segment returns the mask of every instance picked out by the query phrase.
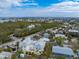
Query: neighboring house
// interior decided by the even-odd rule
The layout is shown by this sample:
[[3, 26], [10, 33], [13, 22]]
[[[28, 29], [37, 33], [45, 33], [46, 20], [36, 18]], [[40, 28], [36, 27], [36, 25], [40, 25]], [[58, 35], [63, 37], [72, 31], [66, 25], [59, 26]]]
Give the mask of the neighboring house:
[[74, 29], [69, 29], [68, 32], [70, 35], [75, 36], [79, 36], [79, 31]]
[[52, 52], [55, 58], [60, 57], [58, 56], [63, 56], [67, 59], [73, 59], [74, 53], [72, 49], [67, 47], [54, 46], [52, 48]]
[[48, 38], [50, 37], [50, 34], [49, 33], [45, 33], [44, 32], [43, 37]]
[[32, 38], [30, 37], [26, 38], [25, 39], [25, 40], [21, 42], [20, 41], [19, 47], [25, 52], [33, 52], [33, 53], [38, 55], [42, 54], [42, 53], [44, 50], [44, 48], [47, 41], [48, 43], [49, 39], [47, 38], [41, 38], [36, 40], [32, 40]]
[[74, 29], [69, 29], [68, 32], [79, 33], [79, 31]]
[[8, 52], [1, 52], [0, 55], [0, 59], [11, 59], [12, 55], [12, 53]]
[[25, 54], [21, 53], [20, 56], [20, 58], [24, 58], [25, 56]]
[[60, 37], [67, 38], [64, 34], [55, 34], [55, 37]]
[[59, 30], [58, 33], [63, 34], [64, 34], [64, 31], [63, 30]]
[[76, 38], [72, 38], [70, 42], [69, 40], [64, 40], [64, 47], [68, 47], [73, 49], [77, 49], [79, 45], [78, 44], [78, 39]]
[[34, 27], [36, 26], [32, 24], [26, 27], [29, 29], [36, 28]]
[[57, 33], [58, 29], [54, 29], [56, 30], [52, 30], [52, 33]]

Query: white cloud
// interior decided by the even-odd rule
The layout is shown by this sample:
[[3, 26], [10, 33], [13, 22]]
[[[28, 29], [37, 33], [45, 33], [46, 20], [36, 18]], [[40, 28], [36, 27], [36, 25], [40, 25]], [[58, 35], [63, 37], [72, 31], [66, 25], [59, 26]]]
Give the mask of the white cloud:
[[0, 7], [3, 8], [7, 8], [12, 6], [13, 5], [21, 5], [18, 3], [22, 1], [20, 0], [0, 0]]
[[79, 11], [79, 2], [67, 1], [68, 2], [63, 2], [53, 5], [49, 7], [50, 9], [51, 12], [54, 8], [55, 9], [61, 11]]
[[79, 2], [67, 1], [59, 3], [56, 4], [53, 4], [50, 6], [46, 8], [39, 12], [44, 13], [48, 12], [46, 13], [51, 12], [78, 12], [79, 10]]
[[[2, 11], [0, 11], [1, 14], [0, 14], [0, 16], [6, 16], [7, 15], [7, 16], [75, 16], [75, 17], [79, 15], [79, 2], [73, 2], [73, 1], [65, 1], [65, 2], [61, 2], [61, 3], [53, 4], [45, 8], [25, 8], [24, 10], [23, 8], [17, 8], [13, 10], [2, 10]], [[6, 7], [6, 9], [7, 9], [7, 7], [11, 7], [11, 5], [15, 5], [15, 6], [28, 6], [28, 5], [37, 5], [37, 3], [34, 2], [30, 4], [29, 3], [26, 3], [26, 4], [20, 4], [19, 2], [22, 2], [23, 0], [1, 0], [0, 2], [2, 1], [2, 2], [4, 2], [4, 3], [1, 4], [1, 3], [0, 3], [0, 8], [1, 6]], [[24, 0], [24, 1], [31, 1], [31, 0]], [[5, 1], [7, 1], [5, 2]], [[6, 3], [6, 2], [8, 2]], [[6, 5], [6, 6], [5, 6]], [[18, 12], [17, 12], [18, 11]]]
[[[0, 8], [3, 8], [1, 9], [5, 8], [9, 8], [13, 6], [24, 6], [27, 5], [25, 6], [32, 5], [39, 5], [32, 0], [0, 0]], [[20, 3], [24, 1], [28, 2], [32, 2], [30, 3], [26, 3], [24, 4]]]
[[16, 5], [16, 7], [21, 7], [26, 6], [24, 7], [28, 6], [26, 7], [31, 6], [38, 6], [38, 4], [36, 3], [26, 3], [24, 4]]
[[68, 6], [79, 6], [79, 2], [67, 1], [68, 2], [63, 2], [56, 4], [53, 5], [59, 7]]

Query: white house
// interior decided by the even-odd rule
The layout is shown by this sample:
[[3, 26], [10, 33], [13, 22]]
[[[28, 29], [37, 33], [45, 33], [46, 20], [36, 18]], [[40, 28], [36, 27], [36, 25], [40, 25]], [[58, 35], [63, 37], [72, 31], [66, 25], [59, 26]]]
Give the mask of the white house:
[[25, 54], [20, 54], [20, 57], [23, 58], [25, 57]]
[[36, 25], [32, 24], [26, 27], [29, 29], [35, 28], [35, 26]]
[[55, 37], [62, 37], [67, 38], [64, 34], [55, 34]]
[[79, 33], [79, 31], [74, 29], [69, 29], [68, 32]]
[[79, 30], [73, 29], [69, 29], [68, 32], [70, 35], [74, 36], [79, 37]]
[[38, 40], [39, 39], [35, 40], [31, 40], [33, 39], [30, 37], [26, 38], [25, 39], [25, 40], [21, 42], [20, 41], [19, 47], [25, 52], [33, 52], [35, 54], [40, 55], [44, 50], [44, 49], [46, 42], [50, 41], [49, 40], [48, 38], [41, 38]]

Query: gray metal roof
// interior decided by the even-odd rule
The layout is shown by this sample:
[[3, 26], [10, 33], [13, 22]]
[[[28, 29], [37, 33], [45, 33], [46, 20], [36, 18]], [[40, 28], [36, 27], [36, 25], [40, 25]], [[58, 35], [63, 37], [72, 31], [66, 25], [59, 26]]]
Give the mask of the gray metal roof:
[[73, 50], [70, 48], [66, 47], [54, 46], [52, 48], [52, 52], [56, 54], [66, 55], [71, 56], [75, 55], [74, 54]]

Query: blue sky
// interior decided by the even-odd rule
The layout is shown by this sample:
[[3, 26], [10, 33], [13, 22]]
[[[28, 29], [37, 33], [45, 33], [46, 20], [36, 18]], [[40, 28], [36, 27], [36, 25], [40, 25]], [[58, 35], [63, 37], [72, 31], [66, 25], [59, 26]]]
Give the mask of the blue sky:
[[79, 17], [79, 0], [0, 0], [0, 17], [29, 17], [27, 16], [32, 17]]

